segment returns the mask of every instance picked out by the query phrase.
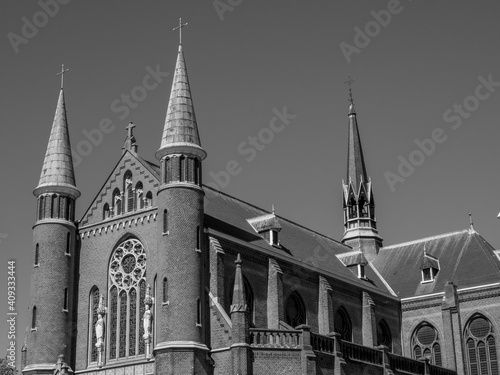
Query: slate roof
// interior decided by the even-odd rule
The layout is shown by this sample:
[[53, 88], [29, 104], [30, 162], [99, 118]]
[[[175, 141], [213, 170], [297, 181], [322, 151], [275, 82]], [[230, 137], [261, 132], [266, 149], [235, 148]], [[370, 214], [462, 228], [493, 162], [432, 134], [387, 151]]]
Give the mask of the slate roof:
[[[495, 256], [493, 247], [480, 235], [472, 229], [455, 232], [395, 245], [382, 248], [372, 264], [380, 273], [400, 298], [404, 298], [434, 293], [442, 292], [447, 282], [452, 281], [459, 289], [500, 282], [500, 260]], [[439, 270], [433, 282], [421, 283], [421, 270], [424, 248], [428, 255], [439, 260]]]
[[356, 114], [354, 109], [354, 105], [350, 103], [349, 110], [349, 114], [348, 146], [347, 171], [346, 184], [347, 186], [351, 180], [356, 194], [359, 192], [361, 182], [367, 183], [368, 181], [361, 143], [357, 122]]
[[173, 145], [188, 145], [201, 149], [201, 143], [199, 135], [188, 76], [182, 46], [179, 46], [178, 54], [167, 112], [161, 141], [160, 150]]
[[38, 186], [35, 190], [35, 194], [44, 190], [50, 189], [53, 187], [61, 187], [68, 188], [79, 197], [80, 193], [76, 187], [69, 134], [67, 120], [64, 96], [63, 90], [61, 88], [59, 95], [52, 127], [43, 164]]
[[277, 258], [281, 257], [294, 259], [317, 268], [327, 274], [331, 274], [350, 283], [356, 284], [367, 290], [375, 290], [379, 293], [394, 296], [377, 271], [370, 266], [365, 268], [365, 273], [367, 280], [360, 279], [339, 260], [336, 255], [351, 252], [352, 248], [284, 218], [276, 215], [282, 228], [279, 234], [280, 247], [272, 246], [252, 228], [247, 219], [269, 214], [269, 212], [228, 195], [204, 186], [205, 194], [205, 226], [230, 235], [259, 247], [268, 252], [276, 254]]

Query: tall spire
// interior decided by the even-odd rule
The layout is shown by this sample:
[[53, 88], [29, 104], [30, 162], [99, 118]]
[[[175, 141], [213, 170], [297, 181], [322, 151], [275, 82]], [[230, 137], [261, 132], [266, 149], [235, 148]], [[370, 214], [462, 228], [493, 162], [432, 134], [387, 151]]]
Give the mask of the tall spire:
[[34, 192], [35, 196], [45, 192], [53, 192], [57, 191], [66, 192], [72, 195], [76, 198], [80, 196], [80, 193], [76, 186], [74, 172], [68, 128], [63, 88], [61, 88], [58, 100], [54, 119], [38, 185]]
[[367, 175], [357, 122], [356, 114], [352, 94], [352, 85], [354, 81], [350, 76], [346, 82], [349, 88], [348, 129], [347, 181], [343, 182], [344, 235], [342, 242], [352, 247], [359, 247], [369, 262], [374, 259], [378, 253], [378, 249], [382, 246], [382, 239], [378, 234], [375, 215], [375, 207], [372, 188], [372, 184]]
[[202, 149], [197, 124], [191, 93], [185, 61], [181, 44], [179, 46], [177, 60], [173, 80], [171, 92], [163, 132], [160, 148], [156, 153], [156, 157], [160, 159], [168, 153], [189, 148], [191, 152], [196, 154], [203, 160], [206, 156], [206, 152]]
[[347, 81], [345, 82], [349, 87], [349, 100], [348, 123], [348, 146], [347, 175], [346, 184], [352, 183], [356, 193], [356, 195], [359, 191], [360, 186], [362, 182], [368, 182], [365, 164], [361, 144], [352, 94], [352, 84], [354, 83], [354, 79], [349, 76]]

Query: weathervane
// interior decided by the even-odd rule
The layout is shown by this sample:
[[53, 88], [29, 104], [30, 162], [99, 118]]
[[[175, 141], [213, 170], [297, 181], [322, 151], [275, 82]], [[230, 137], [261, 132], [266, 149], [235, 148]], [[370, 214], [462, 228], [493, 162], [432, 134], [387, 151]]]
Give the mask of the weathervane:
[[179, 18], [179, 25], [177, 27], [173, 28], [174, 31], [178, 29], [179, 31], [179, 35], [180, 41], [179, 43], [181, 46], [182, 42], [182, 27], [184, 27], [188, 25], [188, 23], [186, 23], [182, 24], [182, 20], [183, 19]]
[[61, 89], [63, 89], [63, 88], [64, 80], [63, 82], [64, 77], [64, 73], [68, 72], [70, 70], [68, 69], [64, 69], [64, 64], [62, 64], [61, 72], [57, 73], [57, 75], [61, 75]]
[[349, 88], [349, 103], [352, 104], [353, 104], [352, 90], [352, 86], [355, 81], [356, 80], [349, 75], [348, 74], [348, 79], [344, 82]]

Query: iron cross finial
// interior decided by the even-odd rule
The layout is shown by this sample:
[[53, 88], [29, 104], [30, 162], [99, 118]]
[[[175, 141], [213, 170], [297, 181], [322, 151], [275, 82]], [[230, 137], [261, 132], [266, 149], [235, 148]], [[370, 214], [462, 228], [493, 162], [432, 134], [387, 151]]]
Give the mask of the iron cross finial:
[[175, 30], [179, 30], [179, 35], [180, 41], [179, 43], [181, 46], [182, 42], [182, 28], [188, 25], [188, 23], [182, 23], [182, 19], [180, 17], [179, 19], [179, 25], [177, 27], [173, 28], [174, 32]]
[[352, 90], [352, 86], [355, 81], [355, 79], [351, 77], [351, 76], [349, 73], [348, 78], [344, 83], [349, 87], [349, 103], [353, 104]]
[[57, 73], [57, 75], [61, 75], [61, 89], [63, 89], [63, 88], [64, 80], [63, 82], [64, 77], [64, 73], [68, 72], [70, 70], [68, 69], [64, 69], [64, 64], [62, 64], [61, 72]]

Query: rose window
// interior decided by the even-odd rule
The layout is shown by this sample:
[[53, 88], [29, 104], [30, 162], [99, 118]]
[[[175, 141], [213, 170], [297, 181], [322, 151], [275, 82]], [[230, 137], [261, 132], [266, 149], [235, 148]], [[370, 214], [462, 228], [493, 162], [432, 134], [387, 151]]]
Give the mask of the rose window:
[[112, 283], [120, 289], [125, 289], [127, 290], [137, 285], [140, 280], [144, 277], [146, 266], [146, 258], [143, 246], [137, 239], [128, 239], [118, 246], [114, 252], [112, 258], [110, 265], [110, 278]]

